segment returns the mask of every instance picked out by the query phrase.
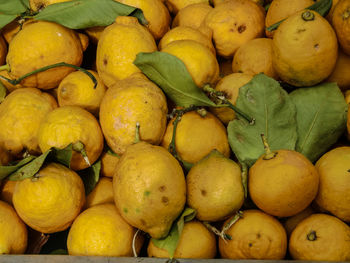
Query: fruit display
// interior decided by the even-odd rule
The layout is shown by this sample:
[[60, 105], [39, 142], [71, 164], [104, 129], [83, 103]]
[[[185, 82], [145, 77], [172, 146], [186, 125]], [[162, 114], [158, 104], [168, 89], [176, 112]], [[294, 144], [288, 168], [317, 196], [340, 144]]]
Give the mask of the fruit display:
[[350, 261], [350, 0], [68, 0], [13, 0], [0, 2], [0, 263], [3, 254], [42, 255], [67, 255], [66, 260], [73, 263], [75, 256], [114, 257], [116, 263], [123, 257], [160, 258], [167, 262], [175, 262], [179, 259], [212, 259], [218, 263], [222, 260], [273, 260]]

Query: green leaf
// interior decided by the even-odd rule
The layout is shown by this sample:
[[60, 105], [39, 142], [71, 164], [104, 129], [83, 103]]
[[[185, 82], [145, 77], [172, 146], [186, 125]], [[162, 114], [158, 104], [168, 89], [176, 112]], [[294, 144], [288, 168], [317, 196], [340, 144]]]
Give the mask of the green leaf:
[[15, 14], [5, 15], [7, 14], [0, 14], [0, 29], [1, 29], [11, 22], [17, 18], [17, 15]]
[[126, 16], [131, 15], [137, 17], [141, 23], [145, 23], [145, 19], [141, 10], [137, 11], [137, 8], [122, 4], [113, 0], [73, 0], [71, 1], [58, 3], [50, 5], [34, 16], [34, 19], [55, 22], [72, 29], [82, 29], [97, 26], [107, 26], [113, 23], [117, 16]]
[[[312, 10], [313, 10], [317, 12], [322, 16], [326, 16], [330, 10], [332, 6], [333, 2], [332, 0], [320, 0], [305, 9]], [[287, 19], [284, 19], [266, 28], [267, 31], [271, 31], [276, 30], [283, 21]]]
[[19, 0], [0, 0], [0, 11], [2, 17], [3, 14], [8, 15], [19, 15], [27, 10], [27, 1]]
[[348, 106], [345, 101], [344, 97], [337, 85], [334, 83], [326, 83], [314, 87], [298, 89], [289, 94], [296, 107], [297, 113], [298, 141], [295, 149], [307, 157], [313, 162], [315, 161], [333, 145], [340, 137], [346, 129], [347, 113]]
[[0, 180], [4, 179], [5, 178], [9, 175], [11, 174], [23, 166], [30, 162], [37, 157], [33, 156], [29, 156], [24, 159], [20, 161], [13, 165], [7, 166], [0, 166]]
[[282, 89], [277, 81], [262, 74], [258, 74], [248, 83], [240, 88], [238, 97], [236, 102], [236, 106], [255, 119], [255, 124], [251, 125], [245, 120], [239, 117], [231, 121], [227, 127], [229, 142], [232, 149], [239, 161], [245, 163], [249, 166], [253, 165], [256, 160], [264, 153], [264, 149], [261, 137], [261, 134], [265, 134], [271, 150], [287, 149], [294, 150], [297, 139], [296, 122], [296, 110], [294, 105], [286, 91]]
[[99, 180], [101, 167], [101, 162], [100, 160], [96, 162], [92, 165], [92, 166], [86, 169], [79, 171], [78, 173], [82, 179], [84, 184], [85, 190], [85, 194], [88, 195], [94, 188]]
[[171, 259], [173, 257], [176, 249], [183, 229], [184, 225], [185, 222], [189, 222], [195, 218], [196, 212], [194, 209], [186, 207], [178, 219], [174, 222], [170, 231], [167, 237], [163, 239], [156, 239], [152, 238], [151, 241], [156, 247], [167, 250]]
[[56, 148], [52, 148], [52, 153], [51, 155], [54, 162], [58, 162], [64, 165], [69, 168], [71, 162], [73, 151], [72, 143], [62, 149]]
[[7, 178], [11, 181], [25, 180], [23, 179], [34, 177], [34, 176], [40, 169], [44, 163], [47, 157], [52, 150], [51, 149], [42, 154], [38, 157], [34, 159], [29, 163], [19, 169], [13, 173]]
[[134, 63], [147, 77], [161, 87], [165, 93], [177, 106], [188, 107], [193, 105], [196, 106], [216, 106], [215, 103], [210, 100], [201, 89], [199, 89], [193, 81], [191, 76], [188, 72], [186, 67], [182, 61], [173, 55], [163, 52], [156, 51], [151, 53], [140, 53], [138, 54]]

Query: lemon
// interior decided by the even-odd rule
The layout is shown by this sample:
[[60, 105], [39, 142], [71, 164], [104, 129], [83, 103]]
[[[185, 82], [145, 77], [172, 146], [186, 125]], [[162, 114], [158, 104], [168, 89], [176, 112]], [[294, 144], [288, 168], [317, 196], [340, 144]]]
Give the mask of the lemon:
[[170, 12], [175, 14], [180, 10], [190, 5], [195, 4], [202, 3], [209, 4], [209, 0], [165, 0], [165, 3], [170, 11]]
[[120, 158], [120, 157], [110, 153], [106, 152], [103, 152], [101, 156], [101, 175], [108, 177], [113, 177], [115, 171]]
[[98, 182], [92, 191], [87, 195], [86, 199], [86, 203], [85, 207], [88, 208], [97, 205], [107, 203], [114, 203], [113, 187], [112, 182], [112, 178], [105, 177], [101, 177]]
[[204, 2], [202, 3], [198, 3], [189, 5], [181, 9], [174, 18], [172, 23], [172, 27], [174, 28], [178, 26], [186, 26], [191, 27], [195, 29], [198, 29], [208, 13], [213, 9], [208, 3]]

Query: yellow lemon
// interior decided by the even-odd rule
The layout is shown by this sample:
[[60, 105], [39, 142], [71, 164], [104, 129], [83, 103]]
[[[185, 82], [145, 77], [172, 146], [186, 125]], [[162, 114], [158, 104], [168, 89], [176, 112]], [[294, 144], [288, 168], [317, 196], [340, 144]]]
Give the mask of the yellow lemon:
[[93, 27], [87, 28], [83, 31], [85, 31], [91, 41], [92, 41], [96, 46], [101, 36], [103, 31], [105, 28], [105, 26], [97, 26]]
[[152, 34], [155, 39], [158, 40], [169, 30], [171, 18], [168, 10], [161, 0], [117, 0], [117, 1], [127, 5], [133, 6], [141, 9], [148, 23], [146, 26]]
[[99, 75], [106, 86], [109, 87], [113, 85], [117, 80], [124, 79], [136, 72], [141, 72], [133, 63], [138, 53], [143, 52], [152, 52], [157, 50], [156, 44], [154, 39], [150, 32], [145, 27], [140, 25], [136, 17], [118, 16], [114, 24], [107, 27], [103, 32], [98, 43], [97, 49], [96, 60], [97, 70]]
[[[226, 98], [235, 106], [238, 96], [240, 87], [241, 87], [248, 83], [254, 77], [248, 74], [242, 73], [233, 73], [224, 77], [219, 81], [215, 87], [215, 89], [224, 93]], [[226, 108], [210, 108], [211, 112], [213, 112], [215, 116], [219, 118], [224, 124], [228, 124], [228, 123], [235, 118], [235, 113], [232, 109]]]
[[189, 5], [181, 9], [174, 18], [172, 23], [172, 27], [174, 28], [178, 26], [186, 26], [191, 27], [195, 29], [198, 29], [201, 25], [207, 14], [213, 9], [207, 2], [202, 2], [204, 3], [198, 3]]
[[238, 164], [231, 160], [225, 157], [217, 151], [214, 151], [206, 157], [194, 165], [189, 172], [186, 178], [187, 186], [187, 204], [192, 208], [196, 210], [196, 218], [202, 221], [220, 221], [225, 219], [240, 209], [243, 204], [244, 198], [244, 191], [241, 176], [241, 170]]
[[272, 58], [273, 66], [280, 78], [284, 81], [295, 86], [311, 86], [316, 84], [327, 78], [332, 72], [336, 63], [338, 52], [338, 45], [336, 36], [328, 21], [316, 12], [309, 10], [303, 10], [287, 18], [278, 28], [274, 34], [273, 43], [273, 53]]
[[[62, 62], [72, 64], [76, 66], [80, 66], [83, 56], [84, 49], [79, 37], [74, 31], [52, 22], [39, 21], [29, 23], [20, 30], [11, 41], [9, 45], [6, 61], [10, 69], [10, 76], [15, 79], [40, 68], [57, 63]], [[48, 89], [55, 88], [65, 76], [75, 69], [68, 67], [57, 67], [31, 76], [23, 80], [20, 84], [26, 87], [35, 87], [41, 89]]]
[[97, 205], [107, 203], [114, 203], [113, 187], [112, 182], [112, 178], [105, 177], [101, 177], [98, 182], [92, 191], [87, 195], [86, 199], [86, 203], [85, 207], [88, 208]]
[[12, 205], [12, 200], [13, 194], [17, 181], [3, 180], [1, 185], [0, 192], [0, 199]]
[[10, 93], [0, 105], [0, 120], [2, 127], [0, 130], [0, 142], [4, 147], [8, 151], [13, 155], [19, 155], [24, 152], [27, 151], [32, 154], [38, 154], [41, 152], [38, 144], [38, 133], [40, 125], [47, 114], [57, 107], [57, 104], [53, 97], [46, 93], [44, 93], [37, 89], [31, 88], [24, 89], [18, 89]]
[[[215, 235], [206, 228], [201, 222], [197, 221], [191, 221], [184, 224], [184, 227], [174, 254], [174, 258], [199, 258], [208, 259], [216, 257], [216, 240]], [[149, 243], [147, 250], [148, 257], [169, 258], [169, 253], [164, 249], [156, 247], [151, 239]]]
[[96, 88], [94, 88], [94, 84], [90, 77], [86, 74], [80, 71], [76, 71], [71, 73], [64, 78], [59, 85], [57, 92], [58, 102], [60, 106], [73, 105], [79, 106], [84, 109], [97, 116], [99, 112], [99, 107], [106, 90], [106, 88], [102, 82], [98, 75], [96, 71], [89, 70], [90, 73], [96, 78], [97, 82]]
[[[132, 242], [135, 231], [136, 230], [124, 220], [117, 211], [114, 204], [101, 204], [90, 208], [81, 213], [74, 221], [69, 231], [67, 242], [67, 246], [69, 255], [92, 256], [120, 256], [128, 257], [132, 256]], [[138, 246], [137, 250], [139, 251], [142, 243], [138, 242]]]
[[[80, 142], [84, 145], [90, 164], [93, 164], [99, 157], [103, 149], [103, 137], [100, 126], [94, 116], [87, 111], [77, 106], [63, 106], [65, 107], [60, 107], [49, 113], [41, 124], [39, 129], [38, 140], [40, 149], [44, 152], [52, 147], [63, 148], [71, 143], [74, 144]], [[84, 159], [81, 153], [73, 151], [72, 159], [70, 165], [73, 170], [80, 170], [88, 167], [89, 165]]]
[[193, 40], [207, 47], [208, 48], [215, 54], [215, 49], [210, 39], [205, 35], [200, 32], [200, 31], [190, 27], [184, 26], [179, 26], [172, 29], [166, 33], [160, 41], [159, 44], [159, 49], [163, 50], [162, 49], [171, 43], [178, 40]]
[[210, 49], [194, 40], [178, 40], [172, 42], [164, 47], [161, 51], [168, 53], [175, 56], [181, 60], [185, 65], [188, 71], [196, 85], [201, 88], [206, 84], [214, 84], [218, 80], [219, 74], [219, 66], [217, 60], [215, 56]]
[[148, 233], [152, 238], [164, 238], [168, 233], [174, 220], [177, 218], [183, 209], [186, 201], [186, 183], [182, 168], [176, 159], [166, 150], [160, 146], [156, 146], [143, 142], [129, 146], [123, 155], [120, 160], [113, 178], [114, 198], [118, 210], [124, 219], [130, 224]]
[[339, 87], [340, 88], [344, 91], [350, 88], [350, 56], [346, 54], [340, 49], [338, 51], [338, 55], [336, 63], [333, 71], [326, 81], [329, 82], [336, 82]]
[[115, 171], [119, 161], [120, 157], [114, 154], [108, 152], [104, 152], [101, 156], [101, 175], [108, 177], [113, 177]]
[[225, 57], [232, 57], [238, 48], [249, 40], [263, 36], [264, 30], [265, 14], [261, 6], [249, 0], [235, 0], [233, 1], [227, 1], [218, 5], [211, 11], [208, 14], [203, 22], [203, 26], [210, 28], [213, 32], [213, 39], [215, 46], [218, 55]]
[[277, 80], [278, 76], [272, 65], [272, 40], [267, 38], [257, 38], [252, 40], [251, 40], [241, 46], [236, 52], [234, 56], [232, 64], [232, 68], [233, 72], [248, 73], [246, 74], [254, 75], [262, 73]]
[[348, 0], [340, 0], [334, 8], [332, 15], [332, 25], [336, 33], [338, 41], [340, 45], [340, 46], [347, 55], [350, 55], [350, 5], [350, 1]]
[[170, 12], [175, 14], [180, 10], [190, 5], [195, 4], [201, 3], [205, 3], [209, 5], [209, 0], [165, 0], [165, 4], [166, 4]]
[[141, 140], [154, 144], [160, 144], [166, 127], [166, 122], [167, 106], [166, 99], [160, 88], [157, 87], [154, 83], [143, 77], [134, 77], [118, 82], [107, 91], [101, 103], [100, 110], [100, 123], [106, 140], [110, 148], [117, 154], [123, 154], [128, 146], [135, 142], [136, 126], [137, 122], [140, 127], [139, 131]]
[[60, 164], [54, 163], [50, 163], [39, 170], [34, 178], [28, 178], [17, 182], [13, 196], [13, 204], [18, 214], [25, 223], [32, 228], [43, 233], [53, 233], [65, 230], [70, 226], [75, 218], [79, 213], [85, 202], [85, 194], [83, 182], [79, 176], [73, 171]]
[[288, 238], [289, 237], [298, 224], [306, 218], [315, 213], [314, 209], [310, 206], [308, 206], [308, 207], [297, 214], [293, 216], [287, 218], [285, 222], [283, 224], [286, 230], [287, 234]]
[[[229, 158], [230, 152], [226, 129], [223, 124], [212, 114], [208, 112], [204, 118], [196, 112], [188, 112], [183, 115], [176, 129], [175, 144], [177, 152], [182, 160], [194, 164], [209, 154], [212, 150], [216, 149], [225, 156]], [[172, 139], [173, 133], [173, 119], [168, 125], [161, 145], [167, 149]]]
[[22, 221], [18, 216], [12, 206], [0, 200], [0, 233], [1, 231], [0, 240], [0, 254], [22, 254], [25, 252], [27, 245], [27, 229], [25, 225]]

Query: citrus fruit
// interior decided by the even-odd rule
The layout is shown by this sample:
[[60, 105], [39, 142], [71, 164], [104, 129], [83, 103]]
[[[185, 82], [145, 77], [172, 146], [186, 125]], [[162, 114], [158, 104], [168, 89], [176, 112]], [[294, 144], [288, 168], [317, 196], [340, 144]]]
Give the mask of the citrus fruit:
[[174, 220], [177, 218], [183, 209], [186, 199], [186, 184], [184, 175], [181, 167], [177, 160], [166, 150], [162, 147], [158, 146], [154, 146], [145, 142], [139, 142], [139, 143], [129, 146], [119, 161], [113, 180], [114, 196], [115, 203], [121, 215], [129, 224], [146, 232], [152, 237], [157, 239], [166, 237]]
[[17, 182], [13, 195], [13, 204], [18, 214], [27, 225], [36, 230], [43, 233], [53, 233], [65, 230], [71, 225], [76, 216], [80, 213], [85, 201], [85, 195], [84, 186], [82, 180], [75, 172], [60, 164], [56, 163], [50, 163], [40, 169], [38, 173], [32, 178], [28, 178]]
[[[247, 210], [243, 212], [243, 218], [240, 219], [231, 226], [226, 233], [231, 236], [232, 240], [227, 240], [219, 239], [219, 249], [222, 258], [237, 259], [272, 259], [276, 260], [283, 259], [286, 253], [287, 247], [287, 238], [286, 233], [281, 223], [273, 217], [258, 210]], [[228, 223], [230, 219], [225, 221], [224, 225]]]
[[107, 203], [113, 203], [114, 205], [114, 200], [113, 189], [112, 178], [105, 177], [101, 177], [96, 185], [92, 191], [87, 195], [85, 207], [88, 208], [97, 205]]
[[168, 53], [180, 59], [185, 65], [188, 71], [196, 85], [201, 88], [206, 84], [215, 84], [218, 79], [219, 75], [219, 66], [217, 60], [215, 56], [210, 49], [194, 40], [178, 40], [170, 43], [161, 49], [162, 52]]
[[340, 49], [338, 51], [338, 57], [333, 71], [326, 81], [329, 82], [336, 82], [339, 87], [343, 90], [347, 90], [350, 86], [350, 56], [346, 54]]
[[297, 260], [330, 261], [346, 261], [350, 260], [350, 244], [349, 240], [350, 234], [350, 227], [339, 219], [333, 216], [324, 214], [313, 214], [298, 224], [292, 233], [289, 242], [289, 251], [293, 259]]
[[170, 12], [175, 14], [180, 10], [190, 5], [195, 4], [201, 3], [205, 3], [209, 5], [209, 0], [165, 0], [165, 4], [166, 4]]
[[[46, 66], [62, 62], [79, 66], [82, 61], [84, 48], [77, 33], [56, 23], [43, 21], [32, 21], [22, 28], [11, 41], [9, 45], [6, 61], [10, 69], [9, 73], [12, 78], [16, 79], [28, 73]], [[55, 88], [65, 76], [75, 69], [68, 67], [56, 67], [33, 75], [25, 79], [20, 83], [25, 87], [35, 87], [41, 89], [48, 89]]]
[[310, 206], [308, 206], [308, 207], [297, 214], [293, 216], [287, 218], [286, 220], [283, 224], [286, 230], [288, 238], [290, 236], [292, 232], [299, 223], [306, 218], [315, 213], [315, 210]]
[[336, 6], [334, 8], [332, 15], [332, 24], [337, 36], [340, 46], [347, 55], [350, 55], [350, 1], [348, 0], [340, 0]]
[[109, 153], [107, 150], [107, 152], [103, 152], [101, 156], [101, 175], [108, 177], [113, 177], [115, 171], [120, 158], [120, 157], [113, 153]]
[[94, 84], [91, 78], [86, 74], [80, 71], [76, 71], [69, 74], [62, 80], [58, 87], [57, 94], [59, 106], [74, 105], [79, 106], [84, 109], [88, 111], [98, 117], [100, 103], [105, 93], [106, 88], [102, 82], [98, 75], [96, 71], [88, 70], [97, 80], [97, 85], [94, 89]]
[[26, 151], [32, 154], [39, 154], [41, 151], [38, 144], [38, 133], [40, 125], [47, 114], [57, 107], [57, 104], [54, 98], [48, 94], [34, 88], [28, 88], [24, 89], [18, 89], [10, 93], [0, 105], [0, 120], [2, 127], [0, 130], [0, 144], [3, 145], [4, 149], [13, 155], [18, 156], [22, 154]]
[[123, 154], [128, 146], [135, 142], [136, 124], [139, 123], [139, 134], [141, 140], [154, 144], [159, 144], [164, 134], [166, 126], [166, 122], [167, 106], [166, 99], [162, 91], [151, 81], [143, 77], [133, 77], [118, 82], [106, 92], [100, 106], [100, 122], [106, 142], [113, 151], [118, 154]]
[[181, 9], [174, 18], [172, 22], [172, 28], [174, 28], [178, 26], [186, 26], [191, 27], [195, 29], [198, 29], [208, 13], [213, 9], [208, 3], [204, 2], [202, 3], [198, 3], [189, 5]]
[[350, 198], [349, 194], [350, 188], [350, 166], [349, 168], [350, 160], [350, 147], [343, 146], [345, 147], [338, 147], [326, 153], [317, 161], [315, 166], [320, 176], [320, 180], [318, 192], [315, 201], [320, 208], [329, 212], [346, 222], [350, 222]]
[[[113, 204], [100, 204], [87, 209], [78, 216], [74, 221], [69, 231], [67, 242], [67, 246], [69, 255], [92, 256], [128, 256], [132, 256], [132, 242], [135, 231], [135, 229], [131, 226], [122, 218]], [[139, 252], [142, 243], [139, 242], [138, 249]]]
[[7, 180], [6, 179], [1, 182], [0, 195], [0, 199], [12, 205], [12, 198], [16, 183], [17, 183], [17, 181], [13, 181]]
[[280, 78], [284, 81], [295, 86], [311, 86], [321, 82], [331, 74], [335, 66], [338, 53], [338, 48], [337, 39], [334, 31], [326, 19], [314, 11], [308, 10], [304, 10], [289, 17], [280, 25], [274, 34], [272, 58], [273, 66]]
[[25, 252], [27, 245], [27, 229], [25, 225], [22, 221], [18, 216], [12, 206], [0, 200], [0, 233], [1, 231], [0, 240], [0, 254], [22, 254]]
[[249, 192], [252, 200], [260, 209], [269, 214], [280, 217], [287, 217], [295, 215], [305, 209], [312, 201], [316, 196], [318, 189], [319, 179], [319, 175], [316, 169], [310, 161], [304, 156], [296, 151], [288, 150], [277, 150], [271, 157], [267, 154], [263, 154], [250, 169], [248, 182]]
[[100, 155], [103, 149], [103, 136], [99, 124], [94, 116], [87, 111], [77, 106], [63, 106], [54, 110], [47, 115], [41, 124], [39, 129], [38, 138], [40, 149], [44, 152], [50, 149], [51, 147], [64, 148], [72, 143], [74, 148], [76, 144], [83, 144], [90, 164], [89, 165], [81, 153], [73, 149], [73, 151], [70, 167], [74, 170], [81, 170], [88, 167], [96, 161]]
[[213, 32], [213, 39], [215, 46], [218, 55], [225, 57], [232, 57], [236, 51], [241, 45], [254, 38], [262, 37], [264, 32], [264, 27], [265, 17], [264, 10], [257, 4], [249, 0], [236, 0], [232, 1], [227, 1], [214, 7], [214, 9], [210, 11], [203, 22], [203, 26], [210, 28]]
[[262, 73], [277, 80], [278, 76], [273, 67], [272, 62], [272, 40], [267, 38], [257, 38], [252, 40], [251, 40], [241, 46], [236, 52], [234, 56], [232, 64], [232, 68], [233, 72], [245, 73], [247, 74], [254, 75]]
[[187, 187], [187, 204], [192, 208], [196, 210], [196, 218], [202, 221], [220, 221], [225, 219], [240, 209], [244, 200], [244, 191], [241, 176], [241, 170], [238, 164], [222, 155], [222, 154], [215, 150], [198, 162], [193, 166], [186, 177]]
[[[230, 152], [230, 148], [228, 142], [227, 133], [224, 126], [214, 115], [208, 112], [204, 117], [193, 111], [184, 114], [177, 126], [175, 138], [175, 144], [176, 150], [182, 160], [194, 164], [209, 154], [212, 150], [216, 149], [225, 156], [229, 158]], [[162, 142], [162, 146], [168, 149], [170, 143], [173, 135], [173, 119], [168, 125]]]
[[[184, 227], [174, 254], [174, 258], [198, 258], [208, 259], [216, 257], [216, 240], [215, 235], [206, 228], [201, 222], [197, 221], [191, 221], [184, 224]], [[148, 257], [169, 258], [169, 253], [165, 249], [159, 248], [150, 240], [147, 250]]]
[[133, 63], [138, 53], [143, 52], [152, 52], [158, 50], [154, 38], [145, 26], [140, 25], [136, 17], [118, 16], [113, 24], [105, 28], [101, 36], [97, 46], [96, 57], [96, 64], [98, 73], [104, 84], [108, 87], [112, 86], [117, 80], [125, 79], [134, 73], [140, 71]]

